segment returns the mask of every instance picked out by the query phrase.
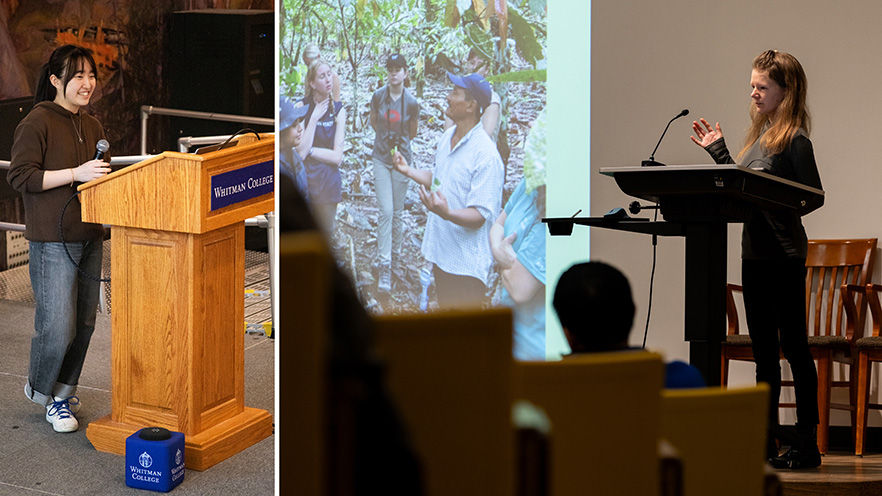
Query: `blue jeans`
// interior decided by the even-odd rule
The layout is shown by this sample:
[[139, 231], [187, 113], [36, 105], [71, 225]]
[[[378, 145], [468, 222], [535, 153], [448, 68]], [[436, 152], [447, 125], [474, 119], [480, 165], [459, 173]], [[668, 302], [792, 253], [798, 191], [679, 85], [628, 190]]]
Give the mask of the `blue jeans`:
[[[31, 400], [39, 404], [46, 405], [52, 401], [52, 396], [68, 397], [74, 394], [94, 328], [99, 300], [100, 283], [80, 274], [68, 258], [63, 245], [57, 242], [29, 242], [29, 272], [36, 303], [35, 322], [35, 333], [31, 342], [29, 375], [26, 393]], [[99, 276], [102, 267], [103, 245], [101, 240], [86, 242], [67, 242], [67, 247], [72, 257], [86, 273]]]

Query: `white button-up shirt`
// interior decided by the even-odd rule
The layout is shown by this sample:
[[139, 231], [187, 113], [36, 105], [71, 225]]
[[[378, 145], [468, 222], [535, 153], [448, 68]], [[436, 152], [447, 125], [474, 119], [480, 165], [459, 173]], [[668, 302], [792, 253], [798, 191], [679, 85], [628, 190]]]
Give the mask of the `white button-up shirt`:
[[464, 227], [443, 219], [434, 213], [429, 213], [422, 248], [424, 257], [447, 273], [474, 277], [488, 284], [493, 263], [489, 242], [489, 230], [500, 213], [504, 173], [504, 165], [494, 145], [479, 122], [451, 150], [451, 138], [456, 129], [454, 125], [443, 134], [436, 151], [433, 181], [440, 181], [439, 189], [446, 197], [451, 210], [475, 207], [485, 219], [483, 225], [477, 229]]

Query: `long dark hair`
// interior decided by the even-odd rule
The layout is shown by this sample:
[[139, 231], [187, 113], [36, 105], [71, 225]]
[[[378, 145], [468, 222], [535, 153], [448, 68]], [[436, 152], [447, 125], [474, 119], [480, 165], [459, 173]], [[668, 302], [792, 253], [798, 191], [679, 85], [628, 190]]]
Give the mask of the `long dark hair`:
[[87, 49], [74, 45], [65, 45], [54, 50], [47, 63], [43, 65], [39, 73], [36, 86], [34, 101], [34, 105], [44, 101], [55, 101], [57, 91], [50, 81], [50, 76], [54, 75], [62, 81], [62, 89], [66, 87], [76, 73], [81, 63], [88, 63], [97, 78], [97, 67], [92, 55]]

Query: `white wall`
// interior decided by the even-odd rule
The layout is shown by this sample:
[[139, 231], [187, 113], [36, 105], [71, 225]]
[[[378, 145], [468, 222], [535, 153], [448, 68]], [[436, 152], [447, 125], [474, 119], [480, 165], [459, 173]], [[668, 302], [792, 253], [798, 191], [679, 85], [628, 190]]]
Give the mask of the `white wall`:
[[[600, 167], [637, 165], [650, 154], [667, 121], [685, 107], [692, 113], [673, 123], [655, 158], [669, 164], [698, 164], [711, 162], [707, 154], [689, 140], [692, 120], [701, 117], [720, 122], [731, 149], [739, 150], [748, 122], [750, 68], [754, 56], [769, 48], [793, 53], [803, 65], [809, 81], [808, 102], [814, 125], [811, 136], [826, 195], [825, 206], [803, 219], [810, 238], [882, 237], [882, 221], [877, 191], [882, 191], [882, 158], [878, 152], [882, 106], [882, 32], [877, 25], [882, 16], [882, 3], [872, 0], [850, 2], [745, 0], [708, 2], [697, 0], [595, 0], [591, 3], [590, 78], [590, 163], [582, 152], [589, 149], [586, 142], [560, 144], [568, 150], [567, 160], [591, 165], [589, 181], [578, 170], [572, 174], [578, 184], [556, 189], [552, 171], [561, 169], [549, 151], [549, 216], [569, 216], [576, 210], [571, 191], [590, 190], [590, 215], [598, 216], [615, 207], [625, 207], [633, 199], [621, 193], [612, 179], [598, 174]], [[683, 337], [684, 241], [680, 238], [660, 238], [648, 347], [662, 352], [670, 359], [688, 360], [688, 349]], [[651, 244], [649, 236], [594, 229], [590, 233], [590, 259], [606, 261], [622, 269], [631, 281], [638, 310], [631, 343], [642, 343], [651, 265]], [[571, 250], [580, 241], [588, 254], [585, 239], [549, 238], [549, 294], [561, 271], [579, 256], [551, 263], [555, 253]], [[740, 225], [729, 225], [728, 280], [740, 282]], [[558, 100], [556, 67], [587, 63], [587, 57], [550, 61], [550, 106]], [[752, 364], [733, 364], [730, 384], [753, 384]], [[563, 6], [569, 2], [549, 0], [549, 30], [552, 37]], [[569, 122], [588, 110], [582, 98], [567, 108]], [[549, 108], [552, 131], [557, 134], [562, 117]], [[834, 424], [848, 425], [844, 411], [833, 416]], [[882, 264], [877, 262], [873, 280], [879, 283]], [[570, 31], [571, 40], [582, 43], [581, 34]], [[782, 420], [793, 421], [791, 410]], [[553, 46], [552, 57], [560, 51]]]

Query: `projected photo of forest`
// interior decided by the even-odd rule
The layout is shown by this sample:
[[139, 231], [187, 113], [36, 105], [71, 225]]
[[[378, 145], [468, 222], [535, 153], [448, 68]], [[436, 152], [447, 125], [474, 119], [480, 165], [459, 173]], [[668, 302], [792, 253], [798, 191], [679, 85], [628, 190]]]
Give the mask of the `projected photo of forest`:
[[[339, 166], [339, 183], [343, 198], [336, 204], [330, 241], [338, 263], [356, 285], [365, 305], [374, 313], [397, 313], [438, 309], [431, 265], [421, 251], [429, 215], [414, 181], [408, 181], [401, 218], [403, 234], [400, 249], [394, 245], [389, 286], [383, 288], [380, 249], [380, 208], [379, 198], [386, 190], [375, 175], [374, 150], [377, 125], [376, 99], [393, 81], [387, 66], [390, 55], [399, 54], [406, 63], [406, 92], [420, 105], [415, 135], [411, 140], [411, 167], [433, 170], [440, 138], [452, 122], [444, 116], [453, 86], [446, 72], [462, 76], [479, 71], [492, 86], [494, 104], [485, 113], [496, 113], [496, 121], [485, 126], [504, 164], [500, 202], [490, 223], [505, 220], [505, 206], [515, 192], [519, 198], [527, 191], [529, 218], [520, 219], [519, 232], [504, 236], [486, 282], [486, 295], [490, 305], [533, 305], [544, 333], [545, 262], [544, 227], [538, 219], [544, 214], [544, 195], [546, 72], [546, 1], [420, 0], [284, 0], [280, 8], [280, 96], [299, 105], [316, 103], [305, 97], [309, 87], [307, 62], [317, 55], [326, 61], [334, 78], [334, 92], [339, 92], [340, 110], [345, 116], [343, 151]], [[527, 268], [533, 284], [524, 292], [515, 286], [517, 277], [506, 277], [513, 263]], [[393, 106], [381, 110], [392, 124], [411, 111]], [[407, 133], [406, 125], [384, 124], [396, 133]], [[507, 215], [527, 215], [516, 208]], [[447, 249], [459, 249], [454, 240]], [[528, 240], [523, 238], [539, 223]], [[280, 139], [282, 149], [291, 146]]]
[[[303, 99], [307, 68], [303, 60], [304, 49], [313, 42], [341, 80], [340, 98], [346, 113], [344, 151], [340, 171], [344, 199], [338, 205], [332, 243], [338, 259], [357, 286], [367, 306], [376, 312], [397, 312], [418, 310], [423, 289], [420, 274], [425, 266], [420, 250], [427, 214], [413, 183], [408, 186], [404, 211], [404, 240], [400, 255], [404, 260], [393, 267], [392, 290], [385, 295], [377, 291], [377, 202], [371, 162], [374, 133], [370, 120], [372, 94], [387, 83], [386, 61], [390, 54], [399, 53], [408, 61], [408, 90], [420, 104], [418, 132], [412, 142], [414, 167], [432, 168], [437, 144], [445, 128], [445, 98], [452, 88], [445, 71], [460, 75], [469, 74], [469, 53], [477, 53], [486, 65], [486, 77], [501, 100], [500, 115], [496, 139], [497, 148], [506, 166], [501, 208], [524, 177], [525, 150], [530, 132], [545, 106], [545, 56], [546, 34], [544, 1], [502, 2], [427, 0], [328, 1], [284, 0], [280, 10], [280, 92], [293, 101]], [[502, 286], [497, 273], [487, 291], [497, 302]], [[544, 149], [539, 157], [544, 167]], [[429, 287], [429, 309], [433, 304]]]

